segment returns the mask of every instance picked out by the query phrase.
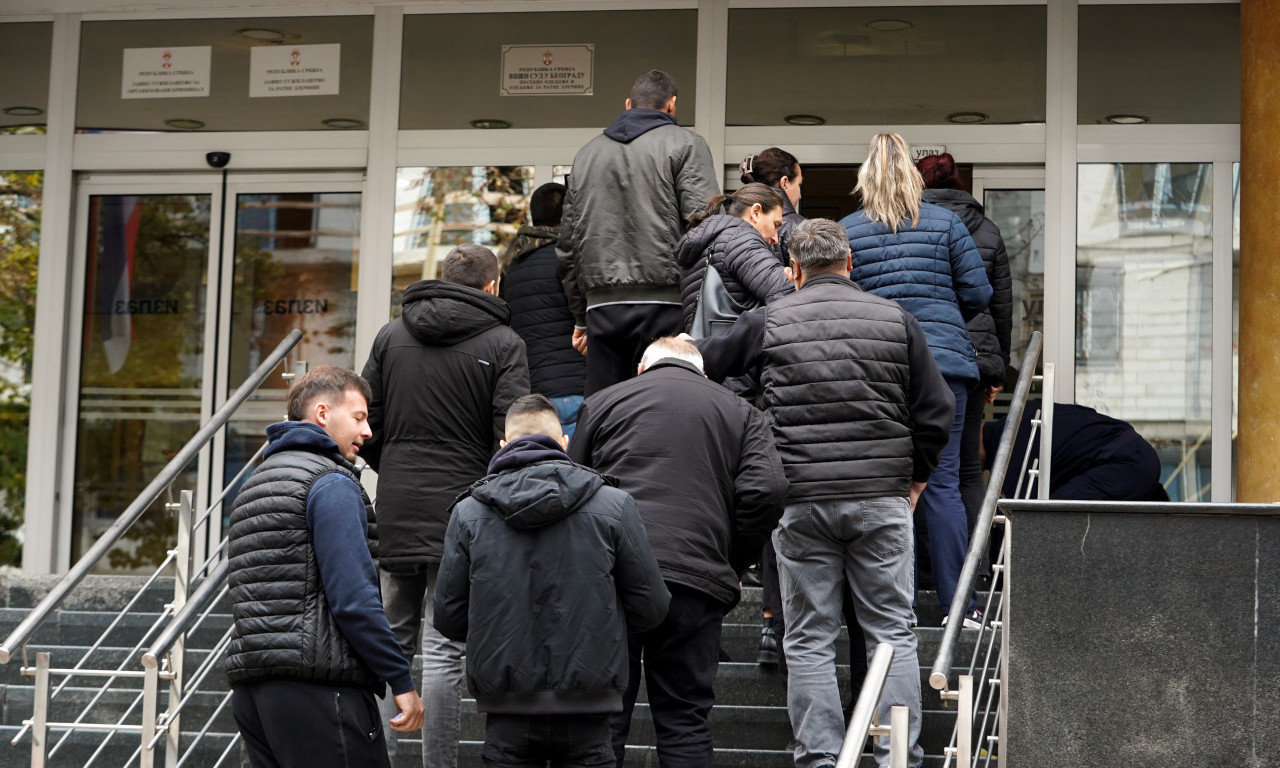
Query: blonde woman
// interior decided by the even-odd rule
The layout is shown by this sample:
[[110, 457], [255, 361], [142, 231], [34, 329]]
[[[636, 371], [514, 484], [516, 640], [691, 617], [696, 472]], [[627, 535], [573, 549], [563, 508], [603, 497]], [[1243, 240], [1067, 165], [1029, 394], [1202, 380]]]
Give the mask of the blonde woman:
[[[984, 265], [964, 223], [952, 211], [921, 200], [924, 182], [912, 159], [908, 145], [897, 133], [875, 135], [866, 160], [860, 168], [854, 192], [862, 196], [863, 207], [841, 221], [848, 234], [852, 257], [851, 278], [867, 292], [896, 301], [919, 321], [938, 366], [956, 400], [956, 409], [950, 439], [917, 504], [925, 522], [933, 577], [944, 617], [948, 614], [968, 546], [967, 516], [959, 490], [959, 456], [968, 392], [979, 380], [979, 371], [965, 320], [986, 308], [992, 293]], [[981, 618], [970, 595], [966, 597], [965, 627], [976, 627]]]

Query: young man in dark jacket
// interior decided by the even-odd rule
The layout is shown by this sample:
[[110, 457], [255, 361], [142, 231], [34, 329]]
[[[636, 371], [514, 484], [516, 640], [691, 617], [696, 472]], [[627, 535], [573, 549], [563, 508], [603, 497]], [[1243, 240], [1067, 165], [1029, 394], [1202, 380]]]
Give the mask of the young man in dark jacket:
[[555, 243], [559, 236], [565, 190], [563, 184], [549, 183], [536, 188], [530, 200], [530, 224], [522, 227], [509, 245], [505, 259], [505, 270], [499, 294], [509, 305], [511, 313], [511, 327], [525, 341], [529, 364], [531, 391], [546, 396], [556, 408], [564, 434], [572, 439], [578, 411], [584, 396], [586, 359], [572, 347], [574, 320], [567, 303], [557, 269]]
[[678, 91], [674, 79], [662, 71], [650, 70], [635, 81], [624, 112], [577, 153], [570, 176], [558, 249], [561, 276], [575, 321], [574, 346], [587, 356], [587, 395], [633, 376], [642, 351], [653, 339], [681, 331], [680, 269], [672, 257], [672, 249], [692, 218], [719, 190], [718, 175], [707, 142], [695, 132], [679, 126], [674, 118]]
[[367, 420], [368, 384], [352, 371], [332, 366], [317, 366], [295, 382], [288, 404], [288, 421], [269, 425], [265, 457], [240, 490], [230, 516], [228, 577], [234, 626], [225, 664], [232, 689], [232, 710], [254, 768], [285, 765], [336, 766], [388, 766], [385, 738], [374, 699], [389, 684], [394, 697], [391, 728], [408, 732], [422, 726], [423, 705], [412, 683], [409, 663], [402, 655], [383, 612], [372, 555], [377, 543], [372, 507], [360, 484], [353, 461], [370, 432]]
[[713, 747], [708, 718], [713, 702], [723, 616], [740, 600], [738, 572], [758, 557], [763, 542], [777, 520], [788, 486], [764, 416], [744, 400], [703, 376], [700, 356], [690, 344], [666, 337], [651, 344], [640, 361], [640, 375], [587, 398], [570, 452], [574, 460], [619, 478], [620, 487], [635, 498], [651, 547], [673, 598], [667, 617], [657, 629], [632, 635], [630, 642], [630, 677], [622, 715], [614, 719], [613, 747], [620, 767], [643, 662], [659, 760], [663, 768], [711, 767]]
[[[909, 708], [910, 766], [920, 766], [921, 693], [912, 608], [912, 509], [946, 443], [956, 406], [915, 317], [892, 301], [866, 293], [849, 279], [850, 251], [843, 227], [829, 220], [815, 219], [799, 224], [791, 238], [789, 274], [798, 292], [741, 316], [728, 334], [697, 341], [713, 380], [761, 365], [764, 400], [790, 485], [785, 511], [774, 535], [784, 606], [789, 711], [796, 740], [795, 763], [806, 768], [834, 768], [846, 729], [836, 677], [835, 645], [840, 627], [843, 585], [848, 584], [869, 653], [881, 641], [894, 646], [893, 662], [879, 704], [880, 722], [888, 722], [892, 705]], [[874, 754], [882, 768], [888, 764], [888, 739], [878, 738]]]
[[379, 475], [377, 513], [382, 542], [378, 565], [388, 619], [406, 657], [412, 660], [420, 633], [423, 658], [423, 695], [428, 714], [423, 733], [423, 758], [426, 768], [453, 768], [456, 764], [464, 646], [439, 635], [430, 622], [430, 595], [436, 579], [450, 507], [458, 494], [485, 475], [489, 460], [502, 437], [506, 410], [517, 397], [528, 393], [529, 379], [524, 343], [508, 325], [510, 316], [506, 303], [497, 297], [500, 279], [495, 254], [480, 245], [458, 245], [443, 259], [442, 279], [414, 282], [405, 293], [402, 316], [380, 329], [363, 372], [371, 387], [369, 420], [373, 435], [362, 454]]
[[597, 766], [613, 761], [609, 728], [610, 714], [621, 711], [627, 680], [627, 633], [651, 630], [663, 620], [670, 598], [649, 548], [634, 501], [603, 475], [569, 461], [555, 408], [544, 396], [534, 394], [517, 399], [508, 412], [504, 446], [490, 462], [488, 475], [457, 501], [449, 522], [439, 580], [434, 596], [434, 625], [444, 636], [467, 643], [467, 677], [479, 711], [487, 713], [483, 757], [487, 765]]

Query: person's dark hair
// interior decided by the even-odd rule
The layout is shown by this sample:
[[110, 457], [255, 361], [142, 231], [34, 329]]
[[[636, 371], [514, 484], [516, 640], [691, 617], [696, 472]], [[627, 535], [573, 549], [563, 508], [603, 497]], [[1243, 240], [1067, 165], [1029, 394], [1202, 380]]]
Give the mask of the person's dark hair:
[[458, 284], [481, 290], [490, 282], [497, 279], [499, 275], [498, 260], [494, 253], [484, 246], [473, 244], [463, 244], [455, 247], [445, 257], [442, 264], [441, 279], [446, 282]]
[[695, 226], [714, 214], [721, 213], [739, 217], [755, 204], [760, 204], [763, 212], [770, 212], [782, 205], [782, 199], [772, 188], [761, 183], [750, 183], [729, 194], [716, 195], [709, 200], [703, 211], [691, 217], [690, 226]]
[[954, 157], [949, 153], [940, 153], [942, 154], [925, 156], [915, 164], [923, 177], [925, 189], [961, 189], [962, 185], [956, 167]]
[[559, 226], [561, 220], [566, 187], [562, 184], [552, 182], [541, 185], [532, 193], [530, 201], [530, 223], [535, 226]]
[[755, 155], [749, 155], [740, 165], [742, 183], [758, 182], [775, 188], [783, 177], [795, 179], [799, 166], [798, 160], [791, 154], [777, 147], [770, 147]]
[[842, 269], [847, 263], [849, 243], [847, 231], [839, 224], [828, 219], [810, 219], [803, 222], [793, 230], [789, 244], [789, 254], [799, 265], [804, 272], [822, 273]]
[[358, 391], [365, 399], [367, 404], [372, 397], [371, 389], [365, 379], [353, 371], [333, 365], [318, 365], [297, 379], [289, 393], [287, 413], [289, 421], [303, 421], [308, 417], [312, 406], [318, 398], [328, 398], [335, 404], [345, 398], [345, 393], [350, 390]]
[[550, 400], [542, 394], [533, 393], [519, 397], [513, 401], [507, 412], [505, 420], [505, 437], [507, 441], [534, 434], [546, 434], [558, 439], [562, 434], [558, 414]]
[[639, 76], [634, 83], [630, 93], [630, 99], [632, 107], [651, 108], [661, 110], [673, 96], [678, 96], [676, 81], [668, 74], [660, 70], [654, 69]]

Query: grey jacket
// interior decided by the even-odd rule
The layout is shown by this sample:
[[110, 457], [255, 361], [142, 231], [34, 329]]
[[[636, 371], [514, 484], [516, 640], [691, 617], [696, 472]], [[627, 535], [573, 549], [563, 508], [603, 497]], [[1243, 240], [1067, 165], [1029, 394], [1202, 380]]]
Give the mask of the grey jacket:
[[587, 307], [614, 302], [680, 302], [681, 271], [671, 252], [692, 218], [719, 191], [712, 156], [704, 138], [676, 124], [674, 118], [656, 109], [634, 108], [621, 113], [601, 135], [591, 140], [577, 153], [568, 182], [557, 252], [560, 274], [576, 325], [584, 328]]

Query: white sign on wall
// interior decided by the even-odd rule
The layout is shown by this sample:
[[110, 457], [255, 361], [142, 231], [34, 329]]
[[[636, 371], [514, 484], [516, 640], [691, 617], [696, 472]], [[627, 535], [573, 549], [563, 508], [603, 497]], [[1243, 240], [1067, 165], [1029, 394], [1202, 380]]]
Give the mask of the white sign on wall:
[[500, 96], [535, 95], [593, 95], [594, 43], [568, 45], [502, 45]]
[[946, 145], [911, 145], [912, 155], [912, 162], [918, 162], [926, 156], [940, 155], [946, 152]]
[[210, 90], [211, 46], [190, 46], [184, 47], [150, 48], [128, 48], [123, 50], [121, 99], [208, 97]]
[[271, 97], [333, 95], [339, 93], [340, 55], [341, 44], [316, 44], [287, 46], [258, 46], [251, 49], [249, 97]]

